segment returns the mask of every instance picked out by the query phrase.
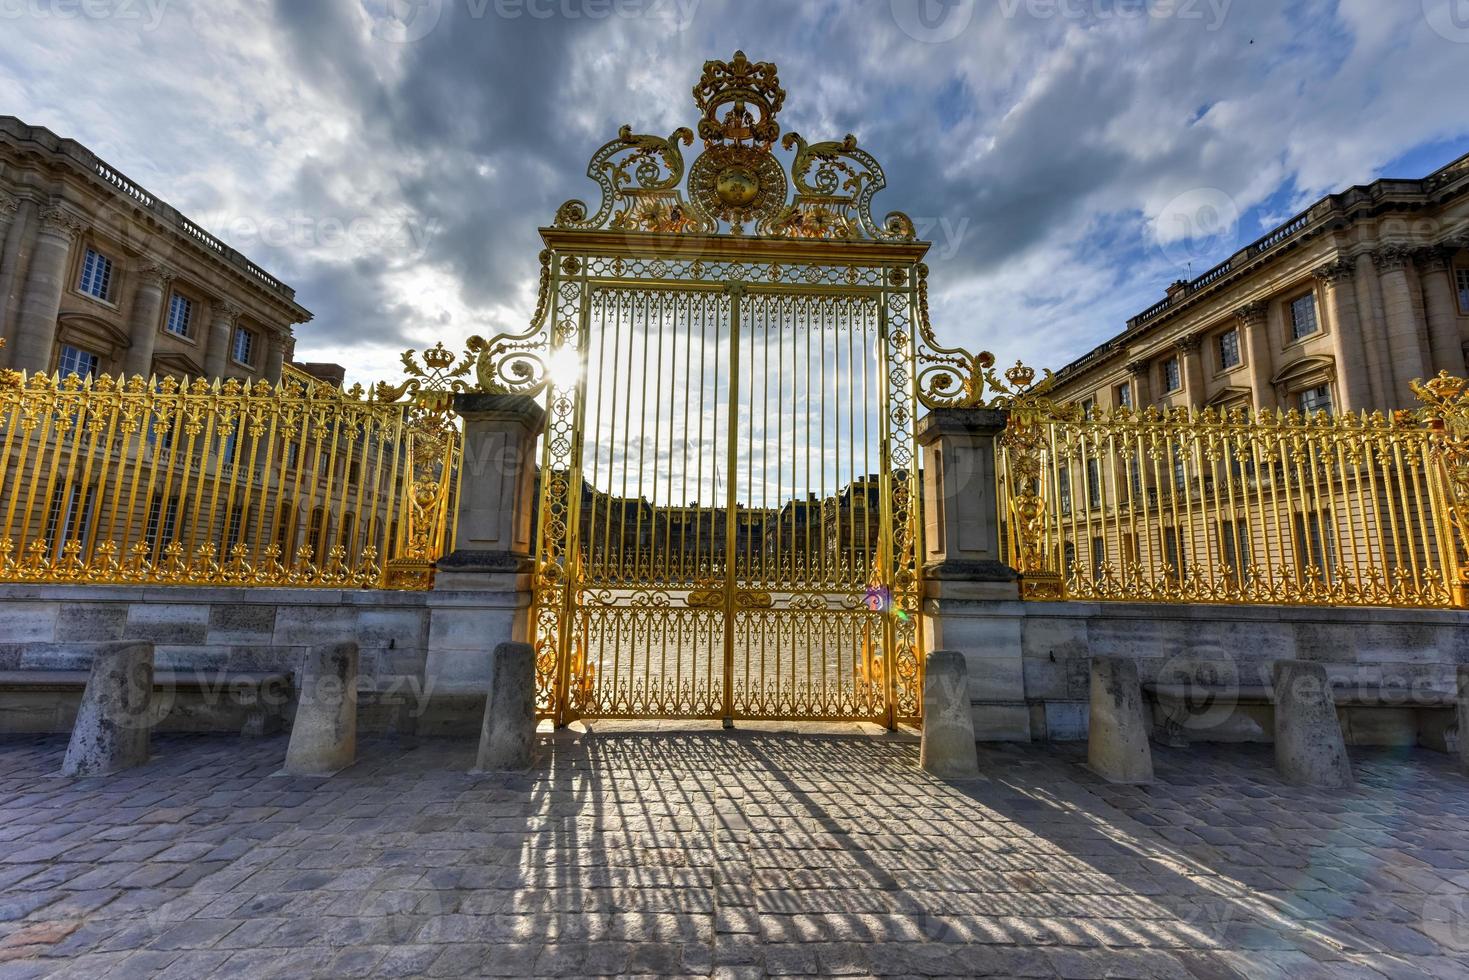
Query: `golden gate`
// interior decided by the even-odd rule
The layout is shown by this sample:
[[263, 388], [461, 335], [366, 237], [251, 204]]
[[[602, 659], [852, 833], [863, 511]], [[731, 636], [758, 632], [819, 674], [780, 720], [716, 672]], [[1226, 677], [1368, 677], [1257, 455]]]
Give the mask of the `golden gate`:
[[773, 152], [783, 97], [774, 66], [737, 55], [729, 62], [708, 62], [694, 92], [703, 150], [686, 172], [681, 147], [693, 145], [694, 132], [681, 128], [667, 138], [632, 134], [628, 127], [593, 156], [587, 173], [602, 189], [598, 209], [570, 200], [543, 233], [539, 303], [529, 331], [481, 344], [481, 358], [493, 390], [545, 394], [548, 416], [541, 458], [533, 635], [538, 654], [540, 712], [561, 722], [589, 716], [914, 721], [920, 713], [920, 498], [914, 432], [918, 404], [967, 404], [977, 397], [979, 358], [935, 346], [928, 330], [922, 244], [904, 214], [873, 221], [870, 200], [886, 183], [880, 167], [854, 140], [809, 144], [792, 132], [780, 144], [795, 155], [788, 173]]

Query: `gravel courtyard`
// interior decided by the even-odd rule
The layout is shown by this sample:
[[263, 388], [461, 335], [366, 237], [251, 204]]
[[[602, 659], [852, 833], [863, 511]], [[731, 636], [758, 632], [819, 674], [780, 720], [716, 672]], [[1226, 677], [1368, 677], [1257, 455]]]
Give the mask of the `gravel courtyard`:
[[1331, 793], [1292, 789], [1275, 778], [1269, 746], [1156, 748], [1159, 782], [1150, 788], [1112, 788], [1088, 773], [1080, 744], [981, 749], [985, 780], [949, 786], [918, 772], [913, 740], [859, 733], [656, 731], [558, 735], [545, 741], [539, 766], [525, 775], [469, 775], [474, 747], [469, 741], [367, 739], [355, 767], [329, 780], [277, 777], [286, 740], [201, 736], [155, 737], [151, 764], [109, 780], [56, 778], [66, 738], [0, 738], [0, 977], [639, 975], [974, 975], [1068, 977], [1469, 977], [1469, 784], [1447, 756], [1420, 750], [1354, 750], [1359, 787]]

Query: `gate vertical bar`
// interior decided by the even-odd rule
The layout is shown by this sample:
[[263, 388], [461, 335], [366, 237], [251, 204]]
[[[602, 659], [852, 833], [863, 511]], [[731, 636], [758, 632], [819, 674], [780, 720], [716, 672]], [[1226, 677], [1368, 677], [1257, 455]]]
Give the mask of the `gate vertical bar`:
[[744, 291], [743, 283], [728, 284], [727, 290], [730, 297], [729, 322], [730, 364], [727, 436], [724, 614], [723, 727], [733, 727], [734, 705], [733, 693], [734, 675], [734, 631], [737, 606], [736, 597], [738, 585], [735, 564], [738, 443], [738, 416], [739, 402], [741, 301]]

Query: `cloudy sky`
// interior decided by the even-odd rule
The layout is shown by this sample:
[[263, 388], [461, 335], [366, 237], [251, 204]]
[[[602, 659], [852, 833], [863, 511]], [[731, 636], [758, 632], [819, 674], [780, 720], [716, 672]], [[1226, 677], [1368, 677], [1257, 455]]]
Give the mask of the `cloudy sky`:
[[1324, 193], [1382, 175], [1419, 177], [1469, 150], [1469, 3], [1459, 0], [417, 0], [0, 0], [0, 110], [76, 139], [296, 287], [316, 321], [298, 329], [298, 358], [344, 362], [355, 380], [397, 376], [397, 351], [522, 326], [532, 308], [537, 232], [564, 199], [591, 195], [585, 161], [623, 123], [660, 135], [696, 120], [689, 93], [703, 60], [743, 48], [752, 59], [777, 61], [788, 96], [781, 123], [815, 141], [855, 133], [890, 176], [874, 209], [907, 211], [930, 240], [937, 325], [943, 337], [1056, 367], [1112, 335], [1175, 279], [1201, 273]]

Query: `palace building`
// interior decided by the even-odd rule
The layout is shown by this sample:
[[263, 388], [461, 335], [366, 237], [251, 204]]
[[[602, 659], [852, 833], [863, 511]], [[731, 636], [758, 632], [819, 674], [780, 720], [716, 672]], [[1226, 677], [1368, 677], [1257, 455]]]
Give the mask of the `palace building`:
[[1174, 283], [1163, 300], [1129, 320], [1125, 331], [1060, 370], [1055, 395], [1098, 410], [1119, 407], [1269, 408], [1336, 413], [1404, 408], [1417, 404], [1409, 383], [1444, 371], [1462, 377], [1469, 343], [1469, 155], [1420, 180], [1382, 179], [1329, 196], [1197, 278]]
[[313, 315], [295, 301], [293, 290], [75, 141], [9, 116], [0, 116], [0, 335], [9, 340], [0, 353], [0, 367], [37, 372], [279, 380], [293, 349], [292, 325], [309, 321]]

